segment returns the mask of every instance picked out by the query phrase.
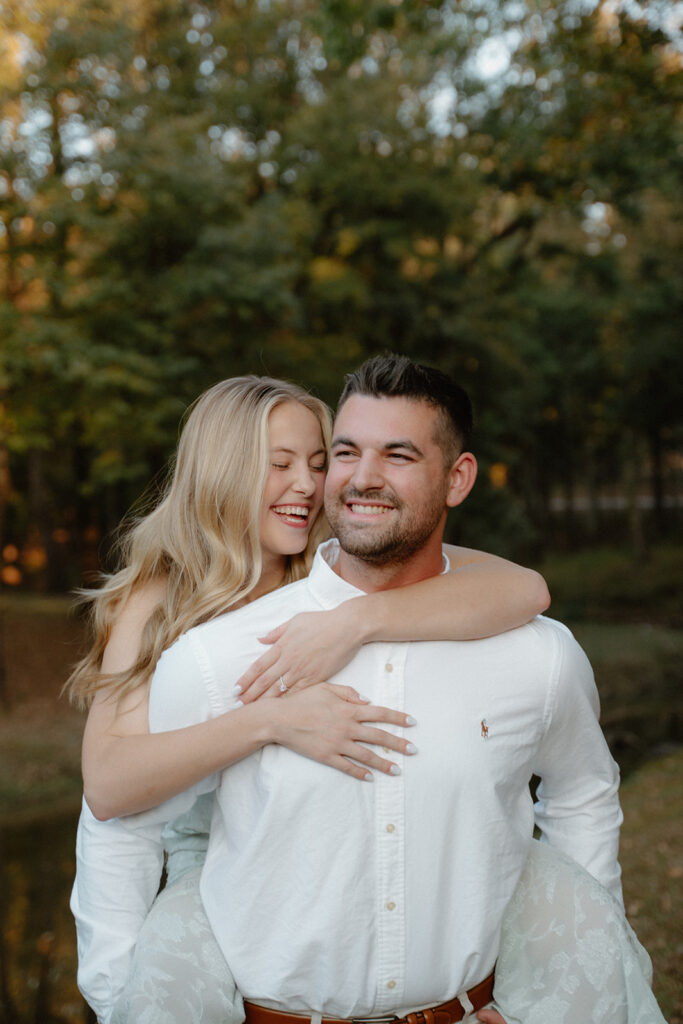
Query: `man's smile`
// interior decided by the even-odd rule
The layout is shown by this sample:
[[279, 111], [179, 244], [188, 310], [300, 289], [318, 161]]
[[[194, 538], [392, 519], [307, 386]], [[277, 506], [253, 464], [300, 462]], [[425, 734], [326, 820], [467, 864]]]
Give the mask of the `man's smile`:
[[357, 502], [348, 502], [347, 507], [353, 513], [359, 515], [380, 516], [394, 511], [394, 507], [385, 505], [375, 504], [368, 504]]

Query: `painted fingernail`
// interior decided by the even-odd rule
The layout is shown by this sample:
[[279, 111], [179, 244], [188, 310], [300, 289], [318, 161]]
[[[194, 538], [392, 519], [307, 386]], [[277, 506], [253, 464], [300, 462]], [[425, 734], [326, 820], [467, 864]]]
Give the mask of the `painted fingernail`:
[[244, 702], [238, 699], [235, 702], [235, 706], [238, 707], [244, 707]]
[[408, 754], [415, 754], [419, 751], [415, 744], [411, 743], [406, 744], [405, 752]]
[[389, 769], [389, 774], [396, 776], [401, 774], [401, 769], [399, 766], [395, 765], [391, 765]]
[[417, 725], [417, 721], [414, 717], [410, 716], [406, 716], [406, 725], [411, 726]]
[[234, 691], [235, 695], [240, 695], [243, 691], [243, 687], [239, 685], [235, 685]]
[[365, 702], [370, 703], [370, 698], [362, 694], [358, 694], [358, 696], [360, 700]]
[[364, 780], [368, 782], [372, 782], [374, 781], [374, 777], [372, 773], [369, 772], [365, 774], [364, 779]]

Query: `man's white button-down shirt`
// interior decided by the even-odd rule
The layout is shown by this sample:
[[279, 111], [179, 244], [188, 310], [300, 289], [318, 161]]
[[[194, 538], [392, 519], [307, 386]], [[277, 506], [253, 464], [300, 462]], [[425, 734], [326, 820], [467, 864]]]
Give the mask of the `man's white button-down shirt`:
[[[272, 744], [159, 809], [108, 825], [106, 873], [98, 881], [110, 886], [119, 833], [128, 873], [129, 928], [134, 929], [148, 906], [155, 845], [160, 824], [189, 807], [198, 792], [216, 786], [216, 798], [201, 893], [210, 922], [244, 997], [266, 1005], [343, 1017], [398, 1013], [448, 1000], [487, 977], [495, 962], [502, 914], [519, 878], [535, 822], [546, 840], [569, 854], [620, 896], [618, 772], [598, 725], [598, 699], [589, 662], [567, 629], [553, 620], [538, 618], [528, 625], [489, 639], [464, 642], [375, 643], [367, 645], [333, 681], [352, 685], [376, 703], [404, 710], [418, 719], [409, 736], [420, 752], [401, 761], [402, 775], [375, 774], [373, 784], [364, 783]], [[158, 732], [193, 724], [238, 707], [235, 682], [263, 649], [256, 638], [297, 612], [331, 608], [360, 593], [331, 569], [339, 551], [334, 541], [319, 550], [310, 577], [191, 630], [164, 653], [154, 675], [150, 703], [150, 728]], [[81, 985], [105, 970], [96, 949], [98, 878], [98, 828], [85, 808], [82, 820], [74, 908], [81, 926]], [[532, 772], [542, 777], [535, 806], [528, 790]], [[129, 877], [138, 842], [140, 885]]]

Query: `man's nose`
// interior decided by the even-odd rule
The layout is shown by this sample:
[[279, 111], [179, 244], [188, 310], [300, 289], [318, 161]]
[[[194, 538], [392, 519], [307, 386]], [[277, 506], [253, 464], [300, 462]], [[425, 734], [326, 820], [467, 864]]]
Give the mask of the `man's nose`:
[[359, 458], [355, 465], [351, 481], [357, 490], [364, 491], [381, 488], [384, 483], [383, 477], [381, 471], [381, 462], [373, 453], [365, 453]]

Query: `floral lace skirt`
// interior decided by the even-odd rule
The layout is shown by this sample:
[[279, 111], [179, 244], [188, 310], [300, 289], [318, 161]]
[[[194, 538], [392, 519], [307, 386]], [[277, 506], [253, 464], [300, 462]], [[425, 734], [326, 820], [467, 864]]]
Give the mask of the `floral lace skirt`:
[[512, 899], [504, 915], [494, 991], [495, 1004], [508, 1024], [666, 1024], [650, 987], [652, 975], [651, 961], [626, 919], [622, 907], [606, 889], [574, 861], [545, 844], [533, 840], [525, 867]]
[[[494, 992], [494, 1005], [509, 1024], [666, 1024], [650, 988], [651, 964], [617, 901], [591, 876], [571, 860], [546, 845], [533, 840], [523, 873], [504, 917]], [[157, 899], [141, 932], [126, 992], [115, 1009], [111, 1024], [241, 1024], [244, 1018], [241, 997], [210, 928], [199, 896], [202, 850], [190, 854]]]

